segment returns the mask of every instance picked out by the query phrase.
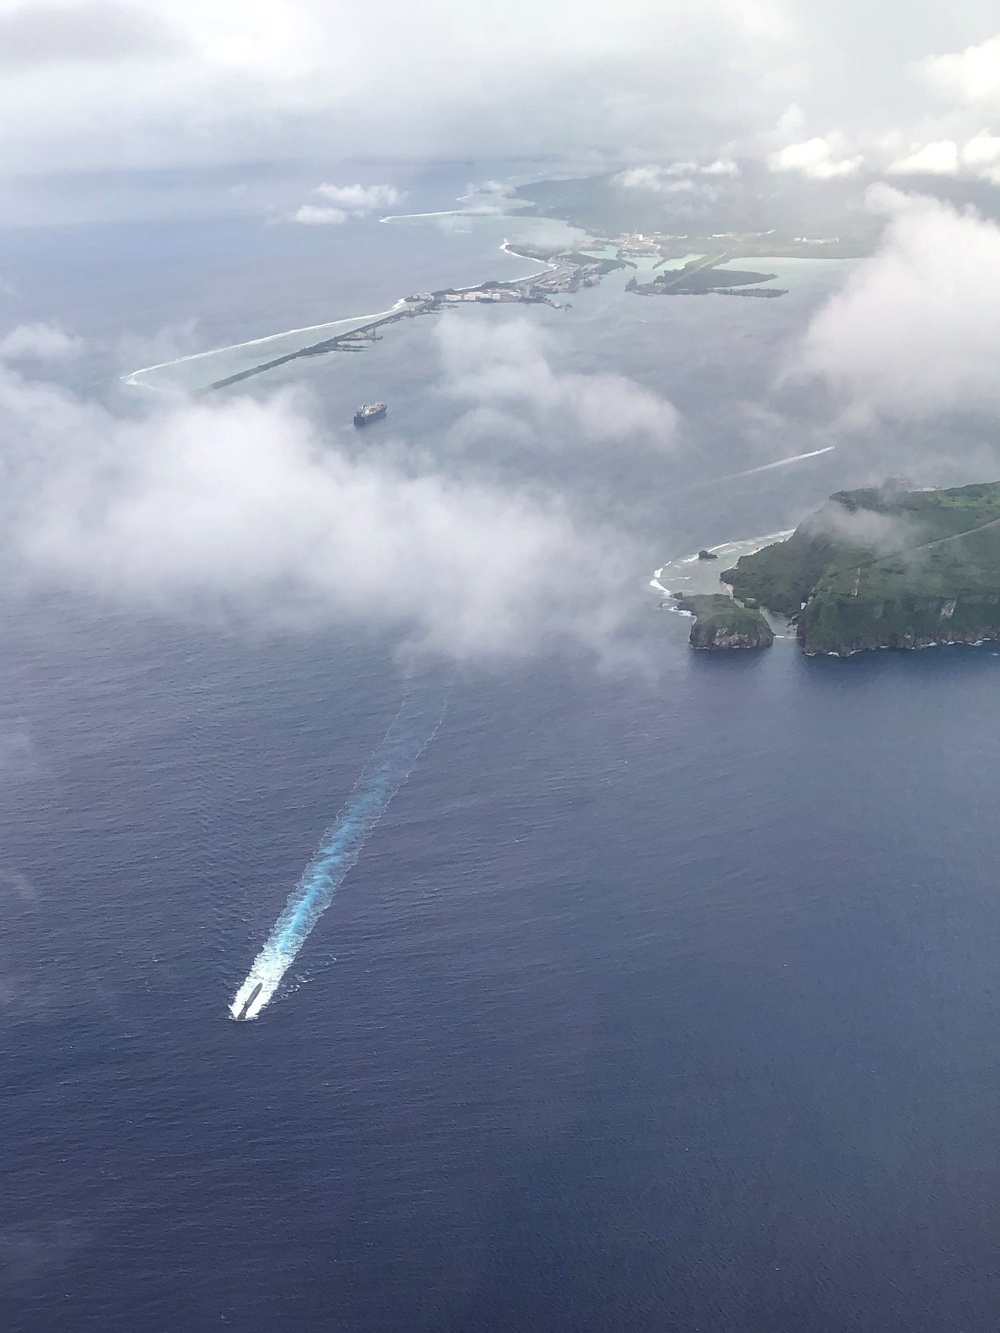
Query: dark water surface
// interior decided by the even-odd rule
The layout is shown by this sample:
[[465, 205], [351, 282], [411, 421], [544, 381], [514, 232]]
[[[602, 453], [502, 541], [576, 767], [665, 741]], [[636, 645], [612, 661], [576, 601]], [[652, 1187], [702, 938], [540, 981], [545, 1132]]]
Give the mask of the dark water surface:
[[[179, 626], [57, 595], [1, 608], [0, 703], [2, 1097], [0, 1101], [0, 1326], [14, 1333], [326, 1330], [651, 1330], [922, 1333], [995, 1328], [1000, 1237], [1000, 897], [997, 893], [998, 656], [985, 648], [805, 661], [787, 641], [756, 657], [708, 661], [686, 651], [683, 620], [649, 611], [630, 631], [655, 671], [605, 674], [566, 656], [458, 674], [444, 723], [298, 959], [285, 992], [252, 1024], [231, 1023], [225, 1007], [319, 838], [398, 708], [402, 687], [391, 644], [361, 629], [278, 640]], [[642, 537], [662, 558], [735, 533], [729, 493], [643, 506], [651, 464], [638, 461], [621, 474]], [[853, 480], [846, 464], [807, 483], [768, 473], [743, 492], [741, 516], [753, 530], [778, 526], [808, 494]], [[722, 390], [730, 403], [755, 385], [754, 340]], [[454, 406], [435, 400], [422, 435], [446, 451]], [[689, 380], [687, 412], [718, 422], [719, 403]], [[694, 477], [699, 459], [689, 450], [669, 466]], [[744, 318], [782, 303], [730, 302]], [[558, 480], [571, 466], [558, 456], [544, 466]]]

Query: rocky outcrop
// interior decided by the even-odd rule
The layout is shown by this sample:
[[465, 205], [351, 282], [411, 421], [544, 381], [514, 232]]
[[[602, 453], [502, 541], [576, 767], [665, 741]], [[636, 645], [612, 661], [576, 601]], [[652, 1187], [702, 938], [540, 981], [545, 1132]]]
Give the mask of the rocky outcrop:
[[743, 557], [720, 577], [746, 605], [760, 605], [795, 619], [800, 647], [809, 655], [829, 654], [845, 657], [870, 649], [915, 649], [941, 644], [973, 644], [1000, 639], [1000, 481], [942, 490], [905, 490], [904, 479], [893, 479], [883, 487], [836, 493], [818, 512], [802, 522], [790, 538]]
[[691, 630], [689, 640], [693, 648], [701, 650], [759, 649], [771, 646], [774, 639], [774, 633], [762, 616], [761, 623], [749, 630], [728, 628], [720, 625], [704, 624], [696, 620]]
[[773, 643], [774, 634], [766, 619], [758, 612], [743, 607], [725, 594], [674, 596], [679, 608], [697, 616], [690, 632], [689, 642], [696, 650], [720, 651], [767, 648]]

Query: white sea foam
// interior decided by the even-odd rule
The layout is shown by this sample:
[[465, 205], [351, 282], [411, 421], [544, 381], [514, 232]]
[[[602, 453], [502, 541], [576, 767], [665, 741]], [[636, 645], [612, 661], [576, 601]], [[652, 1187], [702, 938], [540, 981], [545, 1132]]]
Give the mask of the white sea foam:
[[[677, 589], [682, 585], [689, 585], [682, 590], [702, 594], [716, 592], [729, 594], [728, 588], [721, 584], [718, 577], [720, 566], [715, 562], [702, 561], [697, 552], [666, 563], [656, 570], [648, 586], [657, 594], [671, 596], [662, 580], [664, 576], [672, 588]], [[714, 555], [730, 559], [751, 554], [767, 545], [785, 540], [792, 535], [794, 529], [787, 529], [747, 539], [722, 543], [707, 549]]]

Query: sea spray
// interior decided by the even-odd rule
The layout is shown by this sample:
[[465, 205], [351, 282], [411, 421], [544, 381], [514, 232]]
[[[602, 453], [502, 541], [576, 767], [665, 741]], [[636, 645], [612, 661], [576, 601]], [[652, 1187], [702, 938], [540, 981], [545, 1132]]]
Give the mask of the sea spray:
[[356, 864], [368, 836], [414, 768], [422, 752], [433, 739], [443, 719], [452, 676], [411, 678], [399, 710], [384, 738], [368, 760], [350, 796], [306, 868], [228, 1009], [233, 1019], [255, 1019], [276, 992], [283, 977], [347, 874]]

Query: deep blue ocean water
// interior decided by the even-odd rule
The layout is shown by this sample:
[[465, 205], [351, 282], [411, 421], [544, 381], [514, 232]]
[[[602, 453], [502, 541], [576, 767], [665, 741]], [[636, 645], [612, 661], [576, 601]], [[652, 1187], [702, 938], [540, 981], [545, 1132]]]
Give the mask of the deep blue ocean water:
[[[444, 723], [297, 960], [286, 989], [255, 1023], [231, 1023], [225, 1008], [313, 849], [400, 705], [403, 687], [390, 639], [364, 627], [281, 638], [159, 619], [56, 591], [0, 606], [1, 905], [0, 1321], [12, 1333], [327, 1330], [663, 1330], [920, 1333], [995, 1328], [1000, 1172], [1000, 907], [994, 803], [1000, 658], [987, 648], [806, 661], [785, 641], [759, 657], [715, 660], [688, 652], [682, 618], [640, 610], [626, 632], [652, 669], [603, 671], [567, 653], [458, 672]], [[865, 480], [872, 461], [848, 450], [729, 486], [672, 490], [759, 461], [740, 445], [738, 424], [804, 317], [793, 302], [643, 302], [642, 318], [607, 295], [603, 314], [536, 312], [558, 325], [568, 365], [613, 367], [661, 388], [686, 412], [688, 439], [673, 459], [506, 452], [468, 459], [453, 429], [461, 407], [436, 392], [437, 346], [429, 329], [407, 328], [363, 357], [308, 367], [307, 379], [334, 431], [346, 406], [381, 386], [403, 423], [364, 447], [392, 450], [406, 431], [444, 465], [558, 485], [595, 516], [629, 517], [652, 566], [701, 544], [778, 528], [836, 487]], [[113, 270], [120, 294], [86, 329], [109, 343], [130, 328], [128, 265], [143, 266], [139, 231], [129, 245], [92, 233], [68, 282], [64, 320], [90, 307], [95, 261]], [[357, 269], [378, 268], [392, 297], [414, 263], [445, 266], [443, 243], [470, 265], [476, 238], [395, 239], [391, 274], [376, 225], [352, 235]], [[20, 303], [53, 279], [41, 240], [10, 237], [0, 247], [3, 273], [21, 255]], [[254, 315], [262, 330], [294, 326], [316, 298], [289, 278]], [[223, 319], [233, 275], [203, 293], [204, 324], [229, 341], [246, 323]], [[259, 229], [257, 263], [299, 264], [298, 239]], [[193, 296], [168, 279], [157, 288], [161, 322], [191, 315]], [[173, 237], [209, 275], [219, 231]], [[252, 256], [252, 226], [227, 222]]]

